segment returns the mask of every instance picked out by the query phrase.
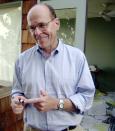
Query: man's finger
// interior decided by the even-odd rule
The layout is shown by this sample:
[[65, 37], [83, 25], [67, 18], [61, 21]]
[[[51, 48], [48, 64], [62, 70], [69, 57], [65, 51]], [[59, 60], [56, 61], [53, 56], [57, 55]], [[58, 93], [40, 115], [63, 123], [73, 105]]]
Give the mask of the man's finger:
[[46, 91], [45, 90], [41, 90], [40, 93], [41, 96], [47, 96], [48, 95]]
[[23, 102], [26, 104], [33, 104], [39, 102], [43, 101], [42, 100], [41, 98], [33, 98], [31, 99], [27, 99]]

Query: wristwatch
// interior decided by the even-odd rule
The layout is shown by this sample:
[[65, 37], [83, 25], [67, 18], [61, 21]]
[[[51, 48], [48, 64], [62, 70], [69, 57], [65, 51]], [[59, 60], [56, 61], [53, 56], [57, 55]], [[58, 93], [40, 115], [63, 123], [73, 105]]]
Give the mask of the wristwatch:
[[58, 109], [61, 110], [65, 109], [64, 108], [64, 100], [63, 99], [59, 99]]

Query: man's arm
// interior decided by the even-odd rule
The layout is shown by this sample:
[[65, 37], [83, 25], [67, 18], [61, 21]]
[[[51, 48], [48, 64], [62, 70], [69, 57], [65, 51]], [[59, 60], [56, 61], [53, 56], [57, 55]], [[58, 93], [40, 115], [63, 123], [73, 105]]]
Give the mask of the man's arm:
[[[58, 110], [59, 108], [59, 100], [61, 99], [54, 98], [48, 95], [46, 91], [41, 91], [41, 94], [39, 98], [31, 99], [27, 99], [25, 100], [25, 104], [32, 104], [36, 107], [38, 111], [45, 112], [49, 111], [50, 110]], [[76, 111], [76, 108], [73, 104], [70, 99], [63, 99], [64, 103], [64, 108], [62, 109], [69, 112], [73, 112]]]

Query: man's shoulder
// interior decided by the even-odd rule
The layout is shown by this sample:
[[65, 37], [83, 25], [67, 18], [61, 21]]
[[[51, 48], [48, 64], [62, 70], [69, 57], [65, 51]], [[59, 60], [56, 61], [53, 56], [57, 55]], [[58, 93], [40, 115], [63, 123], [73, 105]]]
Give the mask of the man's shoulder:
[[36, 51], [36, 45], [22, 52], [20, 55], [22, 57], [28, 56]]
[[30, 59], [35, 53], [37, 51], [36, 46], [34, 46], [22, 52], [19, 56], [17, 60], [20, 61], [25, 61]]
[[71, 53], [72, 53], [79, 55], [77, 54], [81, 55], [84, 54], [80, 49], [71, 45], [65, 44], [64, 45], [65, 49], [69, 51]]

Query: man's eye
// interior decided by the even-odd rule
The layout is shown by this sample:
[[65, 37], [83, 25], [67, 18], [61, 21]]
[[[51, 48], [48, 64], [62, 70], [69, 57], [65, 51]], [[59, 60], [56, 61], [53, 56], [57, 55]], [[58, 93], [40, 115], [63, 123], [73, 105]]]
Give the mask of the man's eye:
[[36, 27], [30, 27], [30, 30], [35, 30]]
[[39, 26], [39, 28], [44, 28], [46, 25], [47, 24], [41, 23], [37, 26]]

